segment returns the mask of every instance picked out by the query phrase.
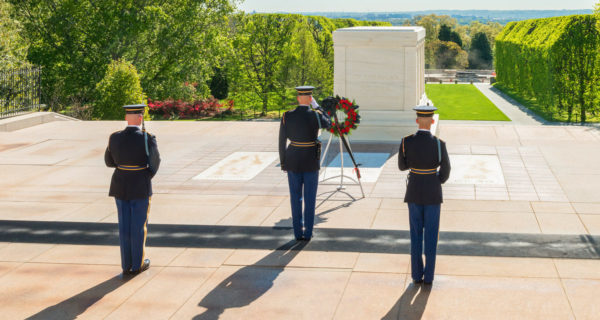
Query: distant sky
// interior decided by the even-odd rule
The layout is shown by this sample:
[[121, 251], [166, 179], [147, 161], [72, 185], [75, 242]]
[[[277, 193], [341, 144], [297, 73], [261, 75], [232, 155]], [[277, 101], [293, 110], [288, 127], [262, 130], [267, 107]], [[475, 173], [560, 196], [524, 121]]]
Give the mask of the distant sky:
[[331, 11], [364, 12], [409, 11], [436, 10], [444, 9], [461, 10], [550, 10], [573, 9], [591, 9], [598, 0], [493, 0], [416, 0], [411, 1], [401, 0], [244, 0], [239, 9], [249, 12], [255, 11], [260, 12], [327, 12]]

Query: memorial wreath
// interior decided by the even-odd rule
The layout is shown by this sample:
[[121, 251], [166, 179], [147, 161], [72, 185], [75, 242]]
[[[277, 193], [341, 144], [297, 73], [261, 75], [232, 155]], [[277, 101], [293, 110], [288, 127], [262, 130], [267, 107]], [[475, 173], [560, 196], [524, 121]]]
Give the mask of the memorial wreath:
[[[322, 103], [323, 108], [328, 115], [332, 118], [332, 126], [329, 130], [334, 136], [339, 136], [338, 129], [344, 135], [349, 135], [351, 131], [357, 129], [358, 125], [360, 122], [360, 116], [358, 112], [359, 106], [345, 97], [336, 96], [326, 98]], [[342, 111], [345, 115], [345, 119], [338, 119], [337, 115], [337, 111]]]

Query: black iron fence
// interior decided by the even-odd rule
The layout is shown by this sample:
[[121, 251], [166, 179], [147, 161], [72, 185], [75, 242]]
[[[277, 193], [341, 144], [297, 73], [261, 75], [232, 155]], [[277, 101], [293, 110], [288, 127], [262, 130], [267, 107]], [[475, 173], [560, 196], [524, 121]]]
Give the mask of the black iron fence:
[[41, 79], [42, 71], [41, 67], [28, 67], [0, 72], [0, 119], [26, 112], [33, 111], [39, 111], [41, 107]]

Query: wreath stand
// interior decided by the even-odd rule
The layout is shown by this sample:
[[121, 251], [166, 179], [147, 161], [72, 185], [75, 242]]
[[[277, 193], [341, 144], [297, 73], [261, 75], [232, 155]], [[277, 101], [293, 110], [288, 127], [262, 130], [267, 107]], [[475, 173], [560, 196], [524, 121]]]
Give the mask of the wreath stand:
[[[324, 182], [335, 179], [340, 178], [339, 185], [334, 191], [330, 191], [322, 193], [321, 195], [330, 194], [316, 207], [318, 207], [328, 200], [337, 193], [341, 193], [347, 195], [353, 202], [365, 198], [363, 187], [360, 179], [354, 179], [354, 178], [344, 174], [344, 161], [343, 144], [341, 136], [338, 136], [339, 142], [340, 152], [341, 170], [340, 174], [322, 180], [319, 182]], [[358, 199], [354, 197], [349, 193], [345, 191], [344, 178], [350, 180], [356, 184], [360, 186], [362, 197]], [[320, 165], [322, 166], [325, 159], [326, 159], [334, 134], [330, 134], [325, 150], [320, 161]], [[350, 147], [350, 143], [348, 142], [349, 153], [352, 154], [352, 151]], [[325, 177], [327, 167], [323, 171]]]

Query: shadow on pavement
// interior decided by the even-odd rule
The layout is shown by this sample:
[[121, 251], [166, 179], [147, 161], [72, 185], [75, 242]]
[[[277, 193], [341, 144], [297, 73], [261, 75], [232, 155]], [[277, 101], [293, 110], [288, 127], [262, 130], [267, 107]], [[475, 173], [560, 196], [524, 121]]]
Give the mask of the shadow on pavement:
[[406, 289], [401, 297], [387, 314], [381, 320], [418, 320], [422, 318], [431, 290], [431, 286], [417, 285], [411, 283]]
[[[441, 231], [438, 246], [438, 255], [548, 258], [592, 259], [600, 259], [600, 235], [566, 235]], [[147, 246], [156, 247], [243, 249], [263, 249], [270, 250], [286, 244], [293, 235], [290, 231], [290, 227], [277, 227], [210, 225], [154, 224], [149, 226]], [[0, 220], [0, 242], [42, 243], [89, 245], [106, 245], [119, 246], [117, 223], [99, 223], [56, 221], [28, 221]], [[403, 254], [410, 254], [410, 235], [408, 230], [353, 229], [349, 228], [315, 228], [315, 236], [306, 250], [372, 253]]]
[[[315, 215], [314, 222], [314, 226], [324, 223], [329, 219], [325, 216], [330, 213], [338, 210], [344, 208], [350, 207], [354, 203], [361, 200], [355, 200], [343, 201], [337, 206], [320, 212]], [[274, 224], [276, 228], [282, 228], [288, 230], [293, 230], [292, 223], [292, 218], [291, 216], [288, 218], [282, 219]], [[323, 202], [320, 202], [316, 207], [317, 212], [323, 203]]]
[[[196, 316], [192, 319], [199, 320], [212, 320], [219, 319], [220, 315], [227, 309], [244, 307], [256, 300], [272, 288], [274, 282], [284, 269], [308, 243], [306, 242], [298, 242], [294, 240], [287, 243], [252, 265], [244, 267], [225, 279], [203, 298], [198, 305], [207, 309], [203, 313]], [[274, 264], [278, 267], [270, 268], [257, 268], [257, 266], [268, 264]]]
[[100, 300], [106, 295], [114, 291], [129, 281], [132, 277], [124, 277], [118, 275], [72, 297], [53, 306], [51, 306], [26, 319], [38, 319], [42, 320], [53, 319], [59, 319], [63, 320], [72, 319], [76, 319], [90, 307]]

